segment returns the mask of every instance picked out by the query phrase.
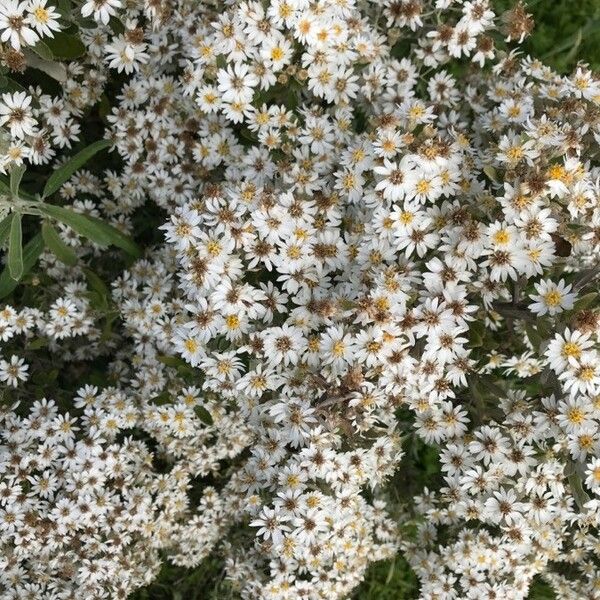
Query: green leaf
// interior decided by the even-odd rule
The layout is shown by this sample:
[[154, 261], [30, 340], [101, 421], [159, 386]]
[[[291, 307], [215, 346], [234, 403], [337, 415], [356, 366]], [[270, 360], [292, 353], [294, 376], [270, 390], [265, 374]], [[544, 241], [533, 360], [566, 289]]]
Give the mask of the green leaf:
[[[24, 266], [22, 276], [23, 276], [29, 272], [36, 262], [44, 247], [43, 239], [40, 234], [37, 234], [26, 244], [23, 250], [23, 264]], [[8, 267], [0, 274], [0, 299], [11, 293], [17, 286], [18, 282], [11, 278]]]
[[24, 173], [26, 169], [25, 165], [14, 166], [11, 171], [10, 176], [10, 186], [11, 196], [18, 197], [19, 188]]
[[139, 248], [132, 239], [111, 225], [97, 218], [75, 212], [67, 208], [54, 205], [41, 203], [38, 208], [45, 214], [67, 225], [79, 234], [102, 246], [114, 245], [124, 250], [136, 258], [142, 254]]
[[32, 382], [42, 385], [47, 385], [52, 383], [57, 380], [58, 374], [58, 369], [54, 369], [48, 370], [39, 371], [32, 376]]
[[23, 259], [22, 236], [22, 215], [15, 211], [11, 224], [9, 236], [8, 259], [8, 266], [11, 278], [16, 281], [19, 281], [22, 276], [24, 268]]
[[[41, 58], [46, 61], [51, 61], [55, 58], [52, 51], [45, 41], [38, 41], [35, 46], [30, 48]], [[45, 38], [48, 40], [52, 38]]]
[[483, 345], [483, 340], [485, 329], [484, 323], [481, 321], [474, 321], [471, 325], [470, 329], [471, 339], [471, 345], [474, 347], [479, 347]]
[[45, 73], [60, 83], [64, 83], [68, 80], [66, 67], [62, 63], [44, 59], [37, 54], [27, 48], [23, 48], [23, 52], [30, 67], [37, 69]]
[[599, 295], [595, 292], [591, 292], [586, 294], [577, 300], [574, 305], [573, 310], [578, 311], [585, 310], [593, 307], [598, 304]]
[[4, 196], [11, 196], [11, 191], [9, 182], [7, 181], [5, 177], [0, 177], [0, 194]]
[[487, 165], [483, 167], [483, 171], [486, 176], [494, 183], [498, 183], [498, 175], [496, 170], [493, 166], [489, 165]]
[[72, 60], [80, 57], [86, 54], [86, 48], [82, 41], [75, 35], [62, 32], [58, 33], [55, 33], [54, 38], [46, 38], [45, 42], [54, 55], [55, 57], [66, 60]]
[[101, 298], [107, 299], [110, 293], [108, 288], [99, 276], [91, 270], [85, 267], [83, 270], [87, 280], [90, 289], [98, 294]]
[[167, 404], [171, 402], [171, 398], [169, 393], [168, 391], [164, 391], [160, 393], [160, 394], [153, 398], [153, 403], [160, 406], [163, 405]]
[[0, 246], [2, 246], [8, 237], [9, 232], [11, 227], [11, 223], [13, 218], [14, 213], [11, 213], [5, 217], [0, 223]]
[[554, 336], [554, 329], [548, 317], [540, 317], [535, 321], [537, 331], [541, 337], [544, 341], [548, 340]]
[[83, 18], [80, 14], [76, 14], [74, 18], [75, 22], [83, 29], [95, 29], [98, 27], [98, 23], [94, 19], [90, 18]]
[[71, 248], [65, 244], [54, 227], [48, 222], [44, 222], [42, 226], [42, 236], [46, 245], [50, 250], [60, 261], [69, 266], [74, 266], [77, 262], [77, 256]]
[[525, 327], [526, 333], [529, 340], [535, 352], [537, 352], [543, 342], [543, 339], [536, 327], [531, 324], [527, 323]]
[[584, 505], [590, 501], [590, 497], [584, 489], [583, 486], [581, 477], [576, 471], [568, 476], [568, 482], [570, 485], [572, 494], [575, 501], [577, 505], [580, 510], [584, 510]]
[[188, 367], [189, 365], [181, 358], [176, 356], [158, 355], [157, 358], [161, 363], [169, 367], [175, 368], [182, 367]]
[[131, 237], [123, 233], [115, 227], [95, 217], [88, 216], [88, 219], [104, 234], [111, 244], [122, 249], [132, 256], [137, 258], [141, 256], [141, 250]]
[[6, 77], [6, 83], [3, 85], [2, 90], [3, 93], [26, 92], [28, 91], [19, 83], [8, 77]]
[[195, 414], [201, 421], [210, 426], [212, 426], [214, 422], [210, 413], [206, 408], [198, 404], [194, 409]]
[[[69, 19], [71, 15], [71, 5], [70, 0], [58, 0], [57, 5], [57, 9], [58, 11], [64, 19]], [[55, 37], [58, 33], [54, 33]], [[53, 38], [48, 38], [51, 39]]]
[[27, 347], [27, 349], [36, 350], [34, 349], [39, 349], [48, 345], [48, 339], [46, 338], [41, 337], [37, 337], [32, 340], [33, 341], [28, 342]]
[[[0, 195], [5, 196], [11, 197], [13, 195], [11, 191], [11, 184], [7, 178], [0, 176]], [[34, 201], [38, 200], [31, 194], [20, 189], [19, 194], [20, 198], [29, 200]]]
[[116, 17], [112, 16], [109, 21], [109, 26], [112, 30], [114, 34], [119, 35], [124, 33], [125, 31], [125, 27], [121, 21]]
[[39, 206], [40, 211], [49, 216], [67, 225], [79, 234], [102, 246], [106, 246], [110, 245], [110, 240], [104, 233], [88, 216], [73, 211], [64, 207], [48, 204], [41, 203]]
[[102, 333], [101, 340], [104, 341], [109, 340], [112, 334], [112, 329], [113, 325], [117, 320], [119, 316], [119, 312], [113, 311], [107, 314], [105, 318], [105, 322], [102, 329]]
[[74, 156], [66, 163], [57, 169], [50, 177], [45, 185], [42, 197], [44, 198], [56, 192], [69, 178], [98, 152], [109, 147], [111, 143], [109, 140], [99, 140], [86, 147]]

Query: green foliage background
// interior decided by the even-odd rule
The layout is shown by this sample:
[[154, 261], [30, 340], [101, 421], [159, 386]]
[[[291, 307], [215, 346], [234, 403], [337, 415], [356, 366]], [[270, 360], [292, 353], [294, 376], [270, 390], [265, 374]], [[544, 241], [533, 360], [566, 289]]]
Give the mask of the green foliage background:
[[[533, 14], [536, 26], [532, 36], [525, 41], [522, 47], [524, 51], [541, 59], [561, 73], [568, 73], [580, 62], [588, 63], [594, 70], [600, 70], [600, 0], [532, 0], [527, 3], [528, 12]], [[205, 560], [196, 570], [177, 568], [165, 564], [157, 580], [149, 586], [133, 595], [129, 600], [233, 600], [238, 596], [224, 579], [223, 563], [216, 557]], [[406, 600], [418, 598], [418, 584], [416, 576], [402, 557], [398, 556], [392, 560], [374, 564], [370, 569], [365, 580], [353, 596], [353, 600]], [[434, 482], [438, 472], [436, 451], [420, 447], [415, 456], [410, 470], [402, 469], [390, 484], [392, 496], [394, 486], [414, 486], [418, 489]], [[530, 600], [546, 600], [556, 598], [549, 587], [541, 581], [536, 581], [529, 596]], [[500, 12], [515, 4], [513, 0], [494, 0], [495, 11]]]

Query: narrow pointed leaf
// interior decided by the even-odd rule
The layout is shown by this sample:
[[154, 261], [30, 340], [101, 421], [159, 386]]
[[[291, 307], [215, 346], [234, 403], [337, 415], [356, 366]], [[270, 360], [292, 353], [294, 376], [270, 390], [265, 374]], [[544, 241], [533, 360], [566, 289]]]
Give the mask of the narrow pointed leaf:
[[22, 215], [19, 213], [14, 213], [9, 234], [8, 261], [8, 266], [11, 278], [16, 281], [20, 279], [23, 273], [24, 268], [23, 261], [22, 234]]
[[77, 256], [73, 250], [61, 239], [56, 229], [49, 222], [44, 222], [42, 226], [42, 236], [47, 247], [60, 261], [69, 266], [74, 266], [77, 262]]
[[[40, 234], [36, 234], [25, 246], [23, 250], [23, 264], [24, 266], [22, 276], [27, 274], [35, 264], [44, 247], [44, 243]], [[0, 299], [11, 293], [17, 286], [18, 282], [11, 277], [7, 266], [0, 275]]]
[[125, 250], [129, 254], [135, 257], [141, 256], [141, 250], [131, 237], [125, 234], [115, 227], [95, 217], [88, 217], [88, 219], [98, 227], [107, 238], [110, 244]]
[[56, 58], [68, 60], [73, 60], [86, 54], [86, 48], [82, 41], [75, 35], [68, 34], [63, 32], [54, 33], [54, 38], [46, 38], [45, 42], [48, 47]]
[[104, 305], [108, 305], [108, 299], [110, 295], [110, 291], [106, 285], [98, 275], [91, 270], [87, 268], [83, 269], [86, 278], [88, 283], [89, 289], [97, 294]]
[[11, 213], [5, 217], [0, 223], [0, 246], [2, 246], [8, 237], [9, 232], [11, 227], [11, 223], [13, 218], [14, 213]]
[[0, 195], [5, 196], [10, 196], [11, 194], [10, 185], [7, 179], [1, 176], [0, 177]]
[[23, 52], [26, 58], [28, 66], [39, 70], [45, 73], [60, 83], [65, 83], [68, 79], [67, 74], [67, 70], [64, 64], [51, 60], [46, 60], [27, 48], [24, 48]]
[[204, 407], [199, 405], [194, 408], [195, 413], [201, 421], [207, 425], [212, 426], [213, 424], [213, 420], [211, 415], [209, 411]]
[[50, 177], [46, 183], [43, 193], [44, 198], [56, 192], [71, 176], [94, 156], [98, 152], [109, 147], [111, 142], [107, 140], [100, 140], [88, 146], [75, 155], [66, 163], [57, 169]]
[[140, 250], [132, 239], [111, 225], [97, 218], [75, 212], [67, 208], [48, 204], [41, 203], [38, 208], [45, 214], [67, 225], [79, 234], [102, 246], [114, 245], [137, 257], [141, 254]]
[[41, 203], [39, 207], [40, 211], [49, 216], [69, 226], [77, 233], [102, 246], [107, 246], [111, 244], [110, 240], [106, 235], [103, 229], [98, 227], [88, 216], [73, 211], [64, 207]]
[[23, 165], [13, 167], [10, 174], [10, 189], [12, 196], [18, 196], [18, 193], [22, 177], [26, 169], [24, 165]]
[[[39, 41], [31, 48], [42, 60], [47, 61], [53, 61], [54, 57], [53, 52], [45, 42]], [[51, 39], [50, 37], [46, 39]]]

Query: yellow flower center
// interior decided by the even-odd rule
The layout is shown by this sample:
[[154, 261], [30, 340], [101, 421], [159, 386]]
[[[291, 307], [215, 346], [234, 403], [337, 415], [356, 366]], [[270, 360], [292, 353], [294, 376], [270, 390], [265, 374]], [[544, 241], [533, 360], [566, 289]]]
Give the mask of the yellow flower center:
[[240, 320], [238, 316], [236, 315], [229, 315], [226, 319], [226, 324], [228, 328], [232, 330], [238, 328], [240, 324]]
[[332, 349], [332, 354], [336, 357], [342, 357], [344, 353], [345, 349], [345, 344], [340, 340], [334, 343]]
[[566, 357], [570, 357], [579, 358], [581, 355], [581, 348], [576, 344], [572, 342], [568, 342], [563, 345], [562, 351], [562, 355]]
[[184, 345], [187, 351], [191, 354], [195, 353], [198, 349], [198, 344], [195, 340], [191, 339], [187, 339], [184, 343]]
[[429, 192], [431, 188], [431, 185], [429, 181], [422, 179], [417, 183], [416, 187], [416, 191], [420, 194], [425, 194]]
[[495, 244], [501, 245], [505, 245], [509, 243], [510, 239], [510, 235], [507, 230], [503, 229], [502, 229], [498, 231], [493, 235], [493, 240]]
[[44, 24], [48, 22], [49, 20], [49, 15], [48, 11], [44, 8], [43, 7], [39, 7], [34, 10], [34, 15], [37, 21]]
[[581, 409], [577, 407], [573, 407], [568, 410], [567, 414], [567, 418], [571, 423], [579, 425], [584, 421], [584, 414]]
[[562, 294], [557, 290], [552, 290], [547, 293], [544, 297], [545, 303], [550, 307], [554, 307], [559, 306], [562, 300]]
[[595, 373], [595, 369], [593, 367], [587, 366], [586, 367], [582, 367], [579, 371], [578, 376], [580, 380], [587, 382], [591, 381], [594, 377]]

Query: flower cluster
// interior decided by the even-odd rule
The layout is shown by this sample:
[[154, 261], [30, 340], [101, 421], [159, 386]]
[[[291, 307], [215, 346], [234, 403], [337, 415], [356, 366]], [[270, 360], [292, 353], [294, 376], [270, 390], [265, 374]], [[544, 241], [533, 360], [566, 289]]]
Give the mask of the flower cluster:
[[[230, 2], [93, 0], [47, 28], [83, 21], [84, 55], [63, 65], [64, 84], [58, 97], [34, 87], [1, 95], [0, 171], [11, 172], [22, 165], [61, 165], [55, 153], [86, 138], [84, 120], [97, 102], [113, 151], [110, 166], [80, 170], [59, 188], [60, 203], [147, 242], [144, 257], [129, 264], [67, 222], [55, 231], [76, 266], [45, 250], [25, 292], [0, 310], [0, 381], [7, 383], [0, 450], [0, 592], [9, 597], [122, 597], [153, 579], [164, 556], [176, 565], [195, 567], [216, 548], [224, 558], [227, 576], [244, 599], [345, 598], [358, 586], [371, 562], [404, 553], [420, 579], [422, 598], [526, 598], [534, 576], [543, 576], [561, 598], [594, 597], [600, 583], [596, 554], [600, 509], [600, 317], [596, 286], [600, 259], [600, 80], [583, 64], [566, 77], [510, 47], [528, 35], [533, 23], [521, 4], [499, 16], [489, 0], [311, 1]], [[55, 13], [46, 4], [11, 1], [0, 13], [0, 39], [18, 50], [40, 37], [30, 14]], [[415, 456], [427, 446], [439, 456], [440, 472], [423, 486], [413, 479]], [[49, 383], [58, 391], [55, 401], [41, 400]], [[0, 217], [15, 207], [0, 197]]]
[[[28, 2], [21, 2], [17, 0], [7, 0], [0, 9], [0, 41], [8, 44], [17, 54], [23, 47], [34, 46], [44, 38], [54, 38], [54, 32], [62, 30], [59, 21], [60, 15], [55, 6], [47, 6], [47, 0], [32, 0]], [[17, 59], [13, 53], [12, 60]]]

